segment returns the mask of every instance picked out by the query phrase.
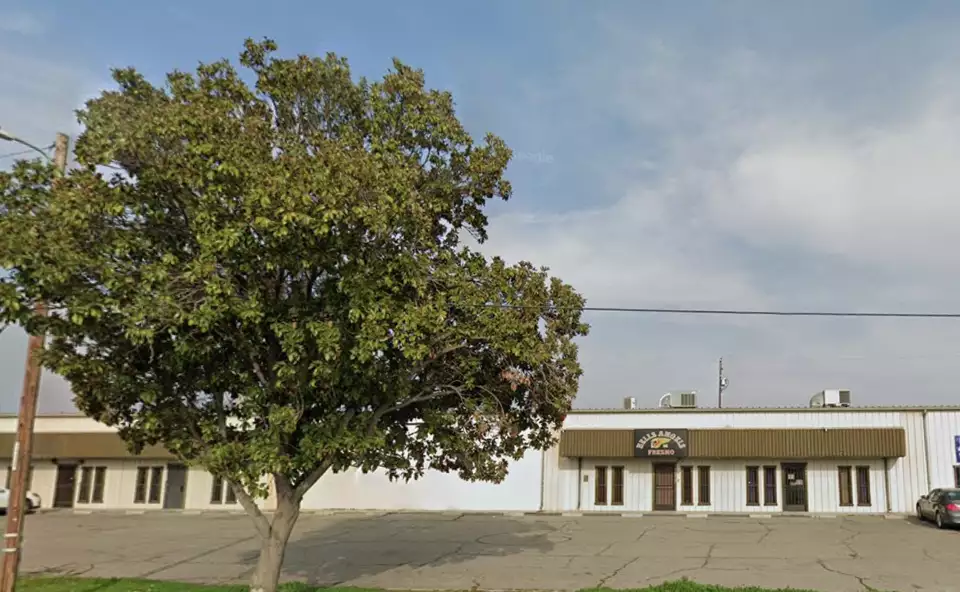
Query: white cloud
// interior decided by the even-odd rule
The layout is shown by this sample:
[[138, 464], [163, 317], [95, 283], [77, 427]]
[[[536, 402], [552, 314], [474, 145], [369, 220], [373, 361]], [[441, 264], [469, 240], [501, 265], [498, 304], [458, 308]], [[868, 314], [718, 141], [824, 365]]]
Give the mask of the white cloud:
[[936, 272], [954, 272], [960, 265], [955, 253], [960, 241], [956, 228], [960, 205], [955, 196], [960, 180], [960, 112], [933, 110], [921, 113], [912, 120], [852, 133], [846, 130], [784, 129], [778, 137], [760, 139], [734, 160], [712, 186], [705, 187], [712, 216], [727, 229], [755, 243], [778, 242], [878, 266], [908, 265]]
[[[575, 94], [579, 105], [563, 105], [568, 111], [589, 111], [623, 123], [623, 134], [637, 137], [594, 159], [609, 161], [602, 182], [619, 186], [619, 199], [609, 205], [556, 215], [535, 212], [492, 219], [488, 249], [511, 260], [526, 259], [545, 265], [583, 292], [594, 306], [876, 310], [926, 309], [956, 311], [960, 241], [960, 201], [954, 195], [960, 185], [960, 75], [948, 60], [928, 60], [919, 48], [905, 57], [903, 44], [885, 44], [881, 34], [857, 51], [827, 56], [812, 46], [791, 54], [748, 47], [748, 41], [708, 48], [640, 35], [618, 22], [573, 71], [569, 87], [553, 91]], [[741, 405], [802, 404], [816, 390], [838, 386], [853, 388], [860, 404], [952, 403], [960, 380], [958, 322], [873, 320], [617, 316], [592, 315], [593, 331], [581, 346], [585, 373], [579, 405], [617, 405], [622, 396], [637, 395], [648, 405], [666, 388], [699, 388], [710, 405], [715, 399], [716, 357], [725, 356], [733, 382], [727, 399]], [[658, 149], [657, 176], [638, 178], [639, 166], [618, 166], [613, 163], [648, 163], [651, 143]], [[946, 50], [951, 43], [929, 40], [943, 31], [914, 31], [916, 47]], [[865, 68], [882, 69], [892, 82], [879, 89]], [[545, 113], [543, 121], [558, 120], [560, 113]]]

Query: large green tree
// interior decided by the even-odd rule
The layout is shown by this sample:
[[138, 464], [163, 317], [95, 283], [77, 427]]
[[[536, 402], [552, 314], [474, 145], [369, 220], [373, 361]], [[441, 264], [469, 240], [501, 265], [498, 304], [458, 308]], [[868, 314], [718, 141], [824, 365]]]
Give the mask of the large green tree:
[[[486, 237], [485, 204], [511, 195], [504, 173], [512, 153], [496, 135], [476, 144], [456, 118], [451, 94], [425, 88], [423, 73], [397, 61], [381, 81], [354, 80], [345, 60], [334, 56], [278, 59], [273, 41], [246, 42], [239, 71], [226, 60], [199, 65], [194, 73], [172, 72], [159, 87], [131, 68], [113, 71], [118, 90], [102, 93], [77, 113], [84, 130], [76, 145], [76, 167], [53, 184], [49, 166], [25, 161], [0, 178], [0, 263], [9, 273], [0, 280], [5, 319], [51, 337], [43, 363], [69, 380], [81, 411], [115, 427], [134, 449], [156, 442], [229, 482], [262, 538], [261, 556], [252, 581], [254, 590], [275, 590], [287, 542], [306, 491], [328, 471], [384, 469], [396, 478], [416, 478], [427, 469], [458, 473], [463, 479], [499, 481], [526, 449], [550, 446], [574, 398], [581, 372], [574, 340], [588, 331], [580, 319], [584, 300], [570, 286], [527, 263], [511, 266], [466, 247], [465, 232], [481, 243]], [[266, 514], [257, 506], [271, 480], [276, 490], [276, 512]], [[48, 302], [50, 317], [34, 315], [32, 305]]]

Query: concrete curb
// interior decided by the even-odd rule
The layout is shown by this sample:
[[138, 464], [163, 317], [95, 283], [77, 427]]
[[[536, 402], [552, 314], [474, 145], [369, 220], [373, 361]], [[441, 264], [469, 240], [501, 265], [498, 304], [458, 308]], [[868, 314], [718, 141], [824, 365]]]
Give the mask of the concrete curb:
[[[851, 518], [901, 520], [909, 518], [913, 514], [905, 513], [877, 513], [825, 514], [773, 512], [767, 513], [726, 513], [718, 514], [706, 512], [628, 512], [580, 511], [489, 511], [371, 510], [302, 510], [301, 515], [320, 516], [357, 516], [367, 517], [410, 516], [485, 517], [498, 517], [521, 518], [528, 517], [547, 518], [552, 517], [575, 518], [644, 518], [731, 519], [824, 519]], [[174, 510], [152, 509], [42, 508], [35, 513], [80, 515], [103, 514], [134, 516], [148, 515], [217, 516], [244, 515], [244, 511], [238, 508], [222, 509], [188, 509]], [[264, 514], [272, 514], [271, 510], [265, 510]]]

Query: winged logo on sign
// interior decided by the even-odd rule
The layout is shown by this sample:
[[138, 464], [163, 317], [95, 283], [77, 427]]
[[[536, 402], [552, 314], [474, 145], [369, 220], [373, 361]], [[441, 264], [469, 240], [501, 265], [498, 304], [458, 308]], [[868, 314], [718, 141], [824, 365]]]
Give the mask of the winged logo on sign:
[[671, 442], [671, 438], [661, 437], [650, 439], [649, 448], [654, 449], [660, 449], [665, 447]]

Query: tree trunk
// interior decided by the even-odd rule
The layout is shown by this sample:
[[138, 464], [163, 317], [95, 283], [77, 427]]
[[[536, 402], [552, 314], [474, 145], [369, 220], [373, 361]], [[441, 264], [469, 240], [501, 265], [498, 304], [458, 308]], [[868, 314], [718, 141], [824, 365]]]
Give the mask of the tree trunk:
[[253, 575], [250, 588], [251, 592], [277, 592], [286, 546], [299, 515], [299, 503], [293, 499], [292, 492], [286, 491], [284, 496], [278, 490], [277, 509], [270, 526], [268, 536], [261, 535], [261, 549], [256, 569]]

